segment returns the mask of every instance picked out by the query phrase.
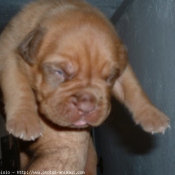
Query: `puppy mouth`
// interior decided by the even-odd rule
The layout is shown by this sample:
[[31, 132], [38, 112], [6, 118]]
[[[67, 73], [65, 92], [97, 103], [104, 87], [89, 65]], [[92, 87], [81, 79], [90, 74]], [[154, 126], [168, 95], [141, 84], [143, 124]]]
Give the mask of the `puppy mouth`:
[[89, 124], [83, 119], [81, 119], [79, 120], [75, 122], [74, 122], [72, 126], [74, 127], [83, 128], [89, 126]]
[[94, 107], [91, 111], [87, 112], [85, 112], [78, 110], [78, 113], [79, 119], [76, 120], [72, 122], [71, 127], [78, 128], [84, 128], [90, 126], [89, 121], [88, 123], [88, 118], [92, 115], [97, 111], [97, 108]]
[[87, 124], [87, 122], [82, 119], [81, 120], [74, 122], [73, 125], [78, 126], [82, 126]]
[[73, 122], [72, 121], [71, 127], [78, 128], [83, 128], [91, 126], [92, 126], [96, 125], [94, 123], [96, 120], [96, 116], [99, 116], [97, 115], [98, 111], [98, 107], [96, 110], [92, 110], [92, 111], [83, 115], [79, 115], [82, 116], [77, 120]]

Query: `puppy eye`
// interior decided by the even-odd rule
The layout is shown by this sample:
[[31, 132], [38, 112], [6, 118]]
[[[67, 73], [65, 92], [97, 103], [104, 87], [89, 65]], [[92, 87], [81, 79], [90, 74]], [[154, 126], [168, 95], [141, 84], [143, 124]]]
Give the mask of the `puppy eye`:
[[54, 71], [59, 75], [62, 76], [64, 76], [64, 74], [62, 70], [58, 70]]
[[106, 79], [107, 83], [110, 83], [113, 79], [114, 76], [110, 75], [112, 76], [110, 76]]
[[106, 83], [111, 83], [115, 81], [115, 80], [119, 75], [119, 70], [116, 70], [108, 76], [106, 80], [108, 82]]

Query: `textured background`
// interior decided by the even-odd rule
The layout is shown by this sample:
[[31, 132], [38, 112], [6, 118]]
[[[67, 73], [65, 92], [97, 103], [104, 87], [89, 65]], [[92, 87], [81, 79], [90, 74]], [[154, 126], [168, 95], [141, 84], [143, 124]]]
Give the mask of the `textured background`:
[[119, 104], [113, 100], [114, 105], [111, 115], [106, 123], [102, 126], [96, 129], [96, 142], [99, 155], [103, 158], [104, 166], [104, 175], [175, 175], [175, 119], [174, 117], [175, 113], [175, 48], [175, 0], [135, 0], [128, 9], [116, 23], [116, 28], [120, 36], [128, 48], [129, 58], [131, 64], [139, 80], [150, 99], [155, 105], [170, 117], [171, 121], [171, 129], [168, 129], [164, 135], [153, 135], [153, 136], [142, 131], [142, 129], [134, 124], [131, 119], [131, 115]]

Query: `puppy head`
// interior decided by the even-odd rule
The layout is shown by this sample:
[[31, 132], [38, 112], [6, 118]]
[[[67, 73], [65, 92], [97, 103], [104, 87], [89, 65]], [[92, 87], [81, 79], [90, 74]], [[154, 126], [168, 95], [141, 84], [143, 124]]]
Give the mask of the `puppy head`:
[[116, 80], [122, 73], [127, 63], [127, 61], [125, 49], [110, 23], [102, 16], [95, 14], [76, 14], [75, 12], [71, 14], [65, 13], [73, 18], [70, 21], [63, 20], [56, 17], [48, 20], [33, 31], [23, 40], [19, 47], [19, 50], [22, 56], [30, 67], [33, 79], [31, 83], [35, 92], [40, 112], [52, 122], [61, 126], [72, 127], [85, 127], [89, 125], [93, 126], [97, 126], [105, 120], [110, 111], [110, 99], [113, 86]]

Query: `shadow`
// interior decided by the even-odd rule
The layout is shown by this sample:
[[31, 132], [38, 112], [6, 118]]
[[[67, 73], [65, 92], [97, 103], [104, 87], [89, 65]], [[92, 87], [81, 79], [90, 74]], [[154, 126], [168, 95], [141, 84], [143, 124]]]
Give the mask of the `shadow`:
[[3, 95], [1, 89], [0, 90], [0, 116], [1, 114], [5, 121], [5, 112], [4, 108]]
[[119, 142], [117, 139], [117, 142], [126, 148], [130, 153], [139, 154], [145, 154], [151, 151], [156, 147], [155, 143], [156, 143], [155, 139], [156, 139], [154, 136], [149, 133], [144, 132], [140, 126], [135, 124], [130, 113], [126, 108], [126, 107], [117, 101], [116, 101], [113, 97], [111, 101], [112, 105], [112, 109], [110, 115], [105, 123], [106, 126], [109, 127], [114, 130], [116, 137], [118, 136]]

